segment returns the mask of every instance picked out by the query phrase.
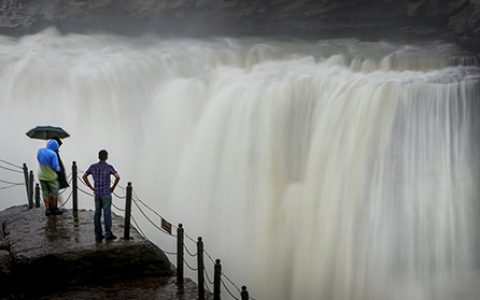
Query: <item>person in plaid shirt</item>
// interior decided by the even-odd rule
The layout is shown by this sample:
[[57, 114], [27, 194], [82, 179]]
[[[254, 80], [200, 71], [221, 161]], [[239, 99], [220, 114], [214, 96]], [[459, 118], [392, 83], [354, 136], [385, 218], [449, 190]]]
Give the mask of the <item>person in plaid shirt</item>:
[[[105, 150], [101, 150], [98, 155], [99, 162], [91, 165], [87, 170], [83, 176], [83, 179], [87, 186], [94, 191], [95, 199], [95, 205], [94, 222], [96, 241], [101, 242], [103, 238], [108, 241], [115, 240], [116, 236], [112, 232], [112, 221], [111, 212], [112, 198], [111, 194], [117, 185], [120, 179], [119, 175], [114, 168], [114, 167], [106, 162], [108, 158], [108, 152]], [[101, 218], [102, 211], [103, 210], [105, 233], [105, 238], [102, 233]], [[92, 175], [94, 182], [94, 187], [89, 183], [88, 175]], [[112, 175], [116, 178], [112, 186], [111, 184], [111, 176]]]

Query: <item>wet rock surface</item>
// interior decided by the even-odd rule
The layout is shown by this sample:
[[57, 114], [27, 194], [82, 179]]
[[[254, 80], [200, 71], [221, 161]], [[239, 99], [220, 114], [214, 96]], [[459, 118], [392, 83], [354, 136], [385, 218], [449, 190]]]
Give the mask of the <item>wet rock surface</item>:
[[[28, 209], [24, 206], [17, 206], [0, 212], [1, 235], [0, 236], [0, 296], [17, 298], [46, 299], [194, 299], [196, 294], [196, 284], [188, 280], [183, 290], [178, 290], [172, 278], [173, 270], [167, 257], [159, 248], [141, 236], [135, 229], [131, 229], [130, 240], [119, 239], [109, 242], [95, 242], [93, 223], [93, 212], [82, 210], [75, 214], [69, 210], [62, 215], [46, 217], [42, 208]], [[113, 215], [113, 233], [119, 237], [123, 235], [124, 218]]]
[[[190, 280], [186, 280], [183, 287], [179, 289], [175, 283], [175, 278], [144, 278], [142, 279], [129, 280], [121, 282], [103, 285], [95, 285], [87, 287], [81, 286], [71, 287], [68, 289], [44, 296], [37, 297], [43, 300], [68, 300], [72, 299], [83, 300], [122, 299], [134, 299], [169, 300], [177, 299], [188, 300], [197, 300], [197, 287], [195, 283]], [[210, 293], [205, 299], [212, 299]]]
[[353, 37], [371, 39], [388, 38], [415, 39], [442, 39], [455, 40], [469, 49], [480, 50], [480, 0], [321, 0], [298, 0], [294, 1], [278, 0], [177, 0], [161, 1], [139, 0], [67, 0], [63, 1], [47, 0], [2, 0], [0, 4], [0, 33], [9, 34], [23, 34], [40, 30], [48, 26], [55, 26], [65, 32], [105, 31], [126, 34], [139, 34], [147, 32], [188, 35], [275, 35], [317, 38], [340, 37]]
[[5, 276], [10, 274], [12, 267], [11, 268], [12, 262], [12, 258], [10, 254], [7, 250], [0, 250], [0, 276], [4, 275]]

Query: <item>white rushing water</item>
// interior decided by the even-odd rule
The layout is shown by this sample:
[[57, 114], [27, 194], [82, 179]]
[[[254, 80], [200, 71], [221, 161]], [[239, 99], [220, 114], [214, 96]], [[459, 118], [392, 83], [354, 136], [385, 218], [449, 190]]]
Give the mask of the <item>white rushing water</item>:
[[[132, 180], [136, 195], [173, 223], [183, 223], [190, 237], [204, 236], [207, 251], [213, 256], [222, 258], [224, 272], [239, 285], [248, 285], [252, 298], [268, 300], [404, 300], [475, 300], [480, 298], [479, 204], [478, 124], [473, 116], [479, 111], [479, 86], [475, 58], [464, 56], [455, 46], [438, 43], [416, 45], [338, 40], [312, 42], [245, 38], [191, 39], [167, 39], [149, 36], [134, 38], [106, 35], [61, 35], [51, 29], [41, 33], [20, 38], [0, 37], [0, 159], [36, 167], [35, 152], [44, 142], [27, 138], [24, 133], [33, 126], [50, 124], [64, 127], [71, 135], [60, 149], [67, 168], [74, 159], [82, 170], [96, 160], [98, 150], [105, 147], [110, 153], [110, 160], [122, 177], [122, 186]], [[147, 223], [134, 207], [134, 215], [147, 235], [164, 250], [174, 251], [175, 240], [159, 232]], [[0, 209], [25, 201], [24, 186], [0, 191]], [[0, 179], [22, 182], [22, 175], [0, 169]], [[92, 208], [92, 199], [80, 193], [80, 207]]]

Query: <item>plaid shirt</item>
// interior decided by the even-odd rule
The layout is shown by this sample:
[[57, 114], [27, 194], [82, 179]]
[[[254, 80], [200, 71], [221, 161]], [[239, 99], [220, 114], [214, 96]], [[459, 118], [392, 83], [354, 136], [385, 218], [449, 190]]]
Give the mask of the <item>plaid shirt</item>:
[[104, 195], [110, 194], [110, 183], [111, 185], [110, 176], [113, 174], [117, 173], [115, 169], [110, 165], [104, 161], [99, 161], [99, 162], [91, 165], [85, 172], [87, 175], [92, 174], [94, 181], [94, 193], [96, 197], [106, 196]]

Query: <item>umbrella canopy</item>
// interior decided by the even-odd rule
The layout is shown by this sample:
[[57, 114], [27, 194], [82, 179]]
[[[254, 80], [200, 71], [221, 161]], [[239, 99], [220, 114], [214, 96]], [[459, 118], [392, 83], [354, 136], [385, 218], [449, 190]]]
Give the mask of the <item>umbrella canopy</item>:
[[37, 139], [48, 140], [56, 137], [61, 139], [66, 138], [70, 136], [67, 132], [60, 127], [48, 126], [38, 126], [26, 132], [26, 135], [30, 137], [30, 138]]

